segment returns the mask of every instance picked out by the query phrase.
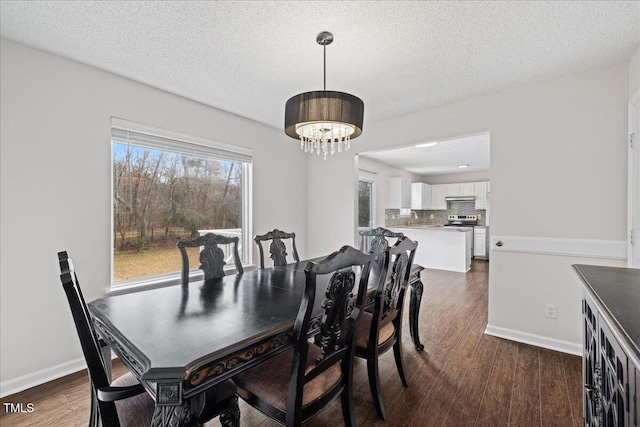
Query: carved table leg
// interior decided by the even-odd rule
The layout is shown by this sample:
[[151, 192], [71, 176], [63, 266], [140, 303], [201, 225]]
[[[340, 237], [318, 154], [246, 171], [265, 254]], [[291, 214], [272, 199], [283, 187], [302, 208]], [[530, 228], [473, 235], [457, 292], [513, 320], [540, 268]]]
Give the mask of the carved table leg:
[[155, 407], [151, 425], [153, 427], [188, 427], [194, 424], [193, 421], [197, 419], [204, 408], [205, 402], [204, 392], [187, 400], [182, 401], [181, 383], [159, 382], [157, 386], [156, 407]]
[[418, 320], [421, 300], [423, 292], [423, 283], [421, 282], [419, 272], [412, 274], [410, 281], [411, 292], [409, 312], [409, 318], [410, 334], [414, 342], [416, 350], [420, 351], [424, 351], [424, 346], [420, 341], [418, 329]]
[[240, 413], [237, 396], [233, 396], [230, 401], [230, 406], [228, 410], [220, 414], [219, 419], [220, 422], [223, 427], [239, 427], [240, 425], [239, 421], [240, 417]]
[[189, 427], [191, 419], [190, 414], [190, 407], [189, 402], [185, 402], [183, 405], [175, 406], [157, 406], [155, 407], [151, 425], [153, 427]]

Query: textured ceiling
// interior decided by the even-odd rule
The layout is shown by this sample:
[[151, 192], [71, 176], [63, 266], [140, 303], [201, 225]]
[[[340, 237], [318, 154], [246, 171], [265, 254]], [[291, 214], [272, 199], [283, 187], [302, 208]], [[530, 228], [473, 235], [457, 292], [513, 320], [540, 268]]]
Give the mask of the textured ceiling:
[[315, 43], [316, 34], [324, 29], [335, 33], [335, 42], [327, 48], [327, 89], [345, 91], [361, 97], [365, 103], [365, 123], [375, 121], [487, 93], [628, 61], [640, 42], [640, 2], [348, 2], [231, 2], [1, 1], [0, 30], [3, 37], [101, 68], [281, 129], [285, 100], [299, 92], [322, 89], [322, 48]]

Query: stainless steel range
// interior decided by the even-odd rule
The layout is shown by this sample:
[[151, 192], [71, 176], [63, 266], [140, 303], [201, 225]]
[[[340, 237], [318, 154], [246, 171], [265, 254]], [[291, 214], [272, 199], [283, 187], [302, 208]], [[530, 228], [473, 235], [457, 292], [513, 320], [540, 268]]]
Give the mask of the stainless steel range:
[[448, 215], [448, 223], [444, 226], [453, 227], [473, 227], [477, 225], [477, 215]]

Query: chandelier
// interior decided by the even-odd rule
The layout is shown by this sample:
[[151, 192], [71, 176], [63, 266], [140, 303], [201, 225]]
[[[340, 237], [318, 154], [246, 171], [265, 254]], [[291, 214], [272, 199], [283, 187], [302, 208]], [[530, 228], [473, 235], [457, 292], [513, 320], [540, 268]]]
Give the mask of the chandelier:
[[292, 97], [286, 102], [285, 111], [285, 132], [288, 136], [300, 140], [301, 149], [310, 153], [324, 154], [324, 160], [329, 154], [350, 150], [350, 140], [357, 137], [362, 133], [364, 106], [362, 99], [348, 93], [326, 90], [326, 46], [333, 42], [333, 34], [325, 31], [318, 34], [316, 40], [319, 45], [323, 46], [324, 54], [324, 90], [301, 93]]

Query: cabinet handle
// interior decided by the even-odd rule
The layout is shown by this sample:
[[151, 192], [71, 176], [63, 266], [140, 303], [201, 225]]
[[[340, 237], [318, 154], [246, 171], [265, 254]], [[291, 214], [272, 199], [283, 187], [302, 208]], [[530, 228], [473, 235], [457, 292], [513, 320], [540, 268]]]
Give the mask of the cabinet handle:
[[596, 402], [600, 401], [601, 399], [600, 390], [596, 386], [589, 384], [585, 384], [586, 393], [586, 397], [590, 400]]
[[494, 244], [499, 247], [503, 246], [503, 242], [502, 241], [498, 241]]

